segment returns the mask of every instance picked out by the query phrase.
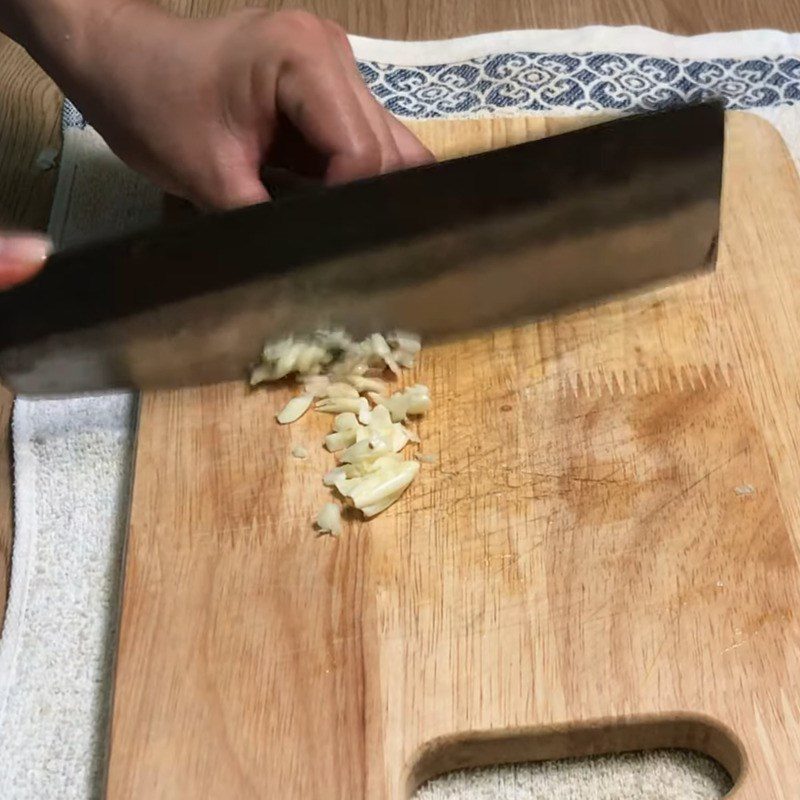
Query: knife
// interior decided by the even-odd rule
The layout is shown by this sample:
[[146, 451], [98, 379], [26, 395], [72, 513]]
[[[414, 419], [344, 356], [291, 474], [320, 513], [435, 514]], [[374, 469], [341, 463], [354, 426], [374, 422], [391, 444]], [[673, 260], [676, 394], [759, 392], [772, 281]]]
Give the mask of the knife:
[[333, 187], [311, 186], [266, 203], [55, 253], [36, 278], [0, 296], [0, 379], [20, 394], [64, 394], [132, 387], [171, 387], [243, 378], [266, 341], [323, 328], [344, 328], [354, 337], [398, 328], [429, 339], [453, 338], [470, 331], [512, 324], [714, 266], [718, 235], [725, 113], [717, 102], [620, 119], [558, 136]]

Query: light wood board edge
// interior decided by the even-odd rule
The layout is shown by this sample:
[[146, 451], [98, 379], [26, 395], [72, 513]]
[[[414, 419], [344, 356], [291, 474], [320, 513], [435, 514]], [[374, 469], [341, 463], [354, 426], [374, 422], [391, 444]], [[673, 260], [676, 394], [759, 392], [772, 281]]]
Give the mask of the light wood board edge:
[[0, 386], [0, 635], [2, 632], [10, 586], [13, 534], [13, 480], [11, 434], [11, 418], [13, 406], [13, 393]]
[[[734, 733], [713, 718], [676, 712], [650, 717], [604, 719], [555, 727], [539, 727], [499, 732], [488, 731], [430, 740], [412, 758], [405, 771], [406, 790], [410, 792], [433, 776], [456, 769], [484, 766], [490, 764], [548, 760], [574, 757], [656, 749], [665, 747], [684, 748], [710, 756], [727, 770], [737, 785], [729, 797], [758, 797], [754, 782], [749, 780], [747, 753]], [[575, 127], [576, 120], [565, 120], [547, 124], [547, 133], [554, 133], [561, 129]], [[777, 136], [771, 126], [748, 114], [736, 114], [738, 121], [746, 117], [751, 124], [763, 126], [766, 132]], [[422, 122], [413, 127], [421, 129], [428, 123]]]
[[102, 786], [102, 797], [106, 798], [108, 794], [109, 769], [111, 745], [113, 740], [114, 708], [121, 623], [127, 571], [127, 561], [134, 484], [136, 472], [138, 437], [142, 407], [142, 395], [139, 391], [134, 398], [135, 408], [133, 416], [132, 446], [130, 456], [130, 478], [125, 499], [126, 506], [125, 513], [126, 518], [119, 562], [118, 592], [113, 610], [113, 645], [109, 667], [109, 682], [107, 692], [107, 702], [108, 716], [105, 734], [105, 739], [102, 743], [102, 774], [95, 785]]
[[674, 714], [605, 720], [561, 726], [547, 726], [511, 731], [488, 731], [461, 737], [445, 737], [428, 742], [409, 766], [406, 781], [406, 793], [409, 798], [418, 788], [434, 777], [458, 770], [485, 767], [503, 764], [539, 762], [664, 749], [682, 749], [705, 755], [721, 765], [729, 775], [735, 787], [726, 797], [733, 798], [747, 770], [747, 758], [743, 745], [735, 733], [715, 719], [695, 714]]

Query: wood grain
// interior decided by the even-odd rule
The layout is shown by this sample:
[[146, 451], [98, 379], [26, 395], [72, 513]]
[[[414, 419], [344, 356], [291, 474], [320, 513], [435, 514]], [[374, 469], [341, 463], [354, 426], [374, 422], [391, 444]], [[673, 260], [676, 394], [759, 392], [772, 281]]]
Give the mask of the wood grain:
[[13, 485], [10, 425], [13, 402], [13, 397], [9, 391], [0, 386], [0, 633], [2, 633], [6, 606], [10, 585], [11, 565], [12, 561], [13, 503], [12, 491]]
[[[330, 422], [317, 414], [285, 429], [272, 421], [288, 390], [250, 392], [238, 384], [145, 395], [141, 411], [113, 714], [108, 794], [110, 798], [402, 798], [427, 777], [453, 767], [660, 746], [692, 747], [719, 759], [738, 781], [737, 800], [794, 798], [800, 762], [800, 710], [792, 693], [800, 660], [798, 540], [800, 533], [800, 371], [794, 351], [800, 324], [799, 228], [800, 183], [778, 133], [755, 116], [729, 114], [720, 261], [716, 274], [540, 323], [426, 350], [414, 377], [431, 384], [436, 406], [420, 426], [425, 448], [439, 456], [397, 506], [370, 523], [349, 522], [341, 539], [315, 538], [309, 525], [326, 494], [318, 480], [332, 459], [316, 445]], [[440, 156], [480, 150], [543, 135], [572, 123], [516, 119], [418, 124], [415, 128]], [[308, 446], [312, 457], [301, 462], [288, 455], [295, 442]]]
[[61, 96], [54, 84], [28, 57], [20, 47], [0, 34], [0, 155], [0, 230], [7, 228], [30, 228], [42, 230], [46, 227], [55, 183], [56, 170], [44, 171], [36, 165], [36, 157], [46, 147], [60, 147], [60, 128], [57, 122]]
[[307, 0], [300, 2], [284, 0], [165, 0], [162, 4], [182, 14], [192, 15], [217, 13], [246, 5], [260, 5], [274, 10], [301, 7], [337, 21], [353, 33], [384, 38], [411, 39], [445, 38], [495, 30], [522, 28], [567, 28], [593, 24], [622, 25], [644, 25], [679, 34], [694, 34], [717, 30], [760, 28], [797, 29], [800, 25], [800, 7], [792, 0], [776, 0], [766, 3], [755, 0], [570, 0], [498, 0], [488, 3], [477, 0], [410, 0], [382, 3], [356, 3], [351, 0]]
[[[748, 28], [800, 29], [800, 4], [790, 0], [669, 0], [498, 0], [490, 4], [479, 0], [415, 0], [387, 3], [364, 3], [353, 0], [262, 0], [259, 4], [273, 10], [288, 7], [301, 7], [335, 20], [354, 33], [379, 37], [422, 39], [449, 37], [509, 28], [561, 28], [592, 24], [642, 24], [681, 34]], [[44, 229], [51, 204], [55, 173], [43, 173], [33, 167], [38, 152], [47, 147], [59, 147], [60, 94], [55, 86], [17, 45], [0, 35], [0, 228], [17, 227]], [[211, 15], [244, 5], [247, 0], [163, 0], [162, 5], [182, 14], [192, 16]], [[0, 552], [11, 551], [11, 516], [0, 511]], [[9, 564], [0, 557], [0, 589], [7, 584]], [[1, 447], [8, 448], [8, 428], [0, 430]], [[6, 597], [0, 590], [0, 627]], [[7, 484], [1, 491], [11, 492]]]

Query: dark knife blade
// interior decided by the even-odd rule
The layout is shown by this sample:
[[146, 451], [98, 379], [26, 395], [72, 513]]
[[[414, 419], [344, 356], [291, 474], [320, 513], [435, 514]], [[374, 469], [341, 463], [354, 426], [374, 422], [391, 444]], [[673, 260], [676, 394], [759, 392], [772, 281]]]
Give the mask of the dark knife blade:
[[718, 237], [724, 118], [719, 104], [704, 104], [667, 112], [627, 118], [542, 140], [335, 187], [305, 188], [301, 195], [57, 253], [34, 280], [0, 296], [0, 376], [17, 392], [40, 394], [195, 384], [243, 377], [266, 340], [325, 327], [343, 327], [355, 336], [401, 327], [427, 339], [456, 336], [471, 330], [513, 323], [714, 265]]

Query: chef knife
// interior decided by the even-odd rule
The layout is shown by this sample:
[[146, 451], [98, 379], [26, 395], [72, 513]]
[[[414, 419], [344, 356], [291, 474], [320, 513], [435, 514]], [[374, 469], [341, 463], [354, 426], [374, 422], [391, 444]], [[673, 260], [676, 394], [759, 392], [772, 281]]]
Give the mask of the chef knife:
[[129, 387], [168, 387], [243, 378], [266, 340], [339, 326], [355, 336], [395, 329], [409, 330], [427, 339], [455, 337], [474, 330], [507, 325], [714, 266], [719, 226], [724, 117], [720, 105], [713, 103], [620, 119], [558, 136], [333, 187], [309, 187], [272, 202], [55, 253], [38, 277], [0, 296], [0, 377], [14, 391], [31, 394], [61, 394]]

